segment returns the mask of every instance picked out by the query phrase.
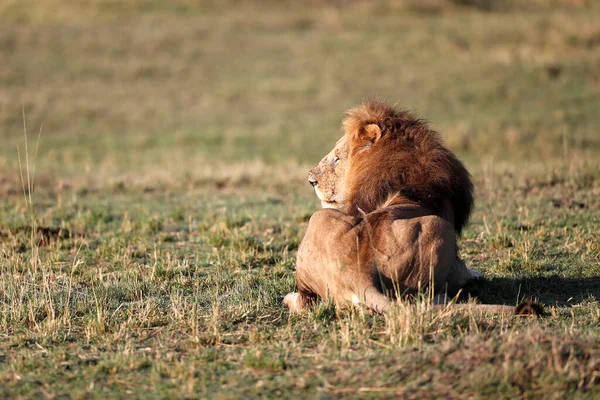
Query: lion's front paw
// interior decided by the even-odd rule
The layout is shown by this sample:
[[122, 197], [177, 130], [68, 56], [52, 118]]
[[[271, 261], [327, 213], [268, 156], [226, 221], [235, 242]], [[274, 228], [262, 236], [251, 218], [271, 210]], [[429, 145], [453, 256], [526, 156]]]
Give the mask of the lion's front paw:
[[294, 293], [289, 293], [285, 296], [283, 300], [283, 304], [287, 306], [291, 313], [301, 313], [305, 311], [305, 303], [302, 298], [302, 297], [299, 293], [293, 292]]

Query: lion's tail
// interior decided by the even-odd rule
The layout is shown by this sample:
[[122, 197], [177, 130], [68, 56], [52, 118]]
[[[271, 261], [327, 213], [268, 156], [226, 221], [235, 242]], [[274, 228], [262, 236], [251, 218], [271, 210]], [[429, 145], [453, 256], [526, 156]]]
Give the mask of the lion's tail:
[[[542, 305], [528, 300], [515, 307], [515, 306], [492, 304], [449, 304], [451, 305], [437, 304], [433, 306], [439, 308], [448, 307], [449, 310], [462, 311], [472, 313], [476, 315], [497, 315], [510, 317], [511, 316], [521, 316], [540, 317], [546, 315], [545, 311]], [[380, 294], [377, 296], [365, 296], [364, 305], [375, 312], [382, 313], [386, 313], [391, 307], [391, 300]]]
[[[448, 307], [458, 310], [470, 311], [480, 315], [486, 314], [493, 315], [520, 316], [530, 316], [535, 317], [540, 316], [544, 316], [545, 312], [543, 306], [530, 300], [527, 300], [517, 306], [513, 306], [492, 304], [478, 304], [474, 305], [466, 304], [453, 304]], [[445, 305], [438, 305], [442, 307]]]

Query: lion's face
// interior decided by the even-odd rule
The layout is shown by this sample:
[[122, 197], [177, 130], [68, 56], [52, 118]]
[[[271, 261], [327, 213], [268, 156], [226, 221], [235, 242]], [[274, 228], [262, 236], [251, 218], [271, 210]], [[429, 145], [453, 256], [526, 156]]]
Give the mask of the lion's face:
[[309, 183], [314, 187], [316, 194], [320, 200], [323, 208], [327, 208], [342, 209], [345, 198], [345, 188], [343, 183], [346, 176], [349, 148], [346, 136], [343, 136], [336, 144], [332, 150], [320, 161], [318, 165], [309, 172], [308, 179]]

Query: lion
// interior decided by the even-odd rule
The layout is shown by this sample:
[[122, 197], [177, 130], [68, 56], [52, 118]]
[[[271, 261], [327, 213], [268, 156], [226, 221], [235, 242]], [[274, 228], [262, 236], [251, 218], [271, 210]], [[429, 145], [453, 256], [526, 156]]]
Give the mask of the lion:
[[[453, 295], [471, 280], [481, 277], [477, 271], [467, 268], [458, 255], [457, 239], [468, 221], [473, 205], [473, 185], [468, 171], [452, 152], [444, 147], [438, 133], [430, 129], [425, 122], [384, 103], [371, 101], [348, 111], [342, 125], [344, 133], [333, 148], [309, 174], [309, 180], [321, 202], [323, 208], [312, 215], [298, 250], [296, 262], [296, 279], [298, 292], [285, 295], [284, 304], [293, 312], [302, 312], [312, 305], [317, 297], [333, 300], [336, 306], [361, 305], [379, 314], [389, 311], [394, 299], [403, 294], [429, 289], [440, 298]], [[516, 313], [515, 307], [490, 305], [488, 311]]]

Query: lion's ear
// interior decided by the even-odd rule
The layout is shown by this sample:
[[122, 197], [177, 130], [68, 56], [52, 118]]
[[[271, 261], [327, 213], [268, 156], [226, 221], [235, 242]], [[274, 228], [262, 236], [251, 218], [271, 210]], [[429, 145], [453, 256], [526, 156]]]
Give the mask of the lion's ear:
[[373, 143], [377, 142], [381, 137], [382, 135], [382, 131], [380, 127], [376, 124], [369, 124], [365, 126], [364, 127], [360, 135], [363, 140]]

